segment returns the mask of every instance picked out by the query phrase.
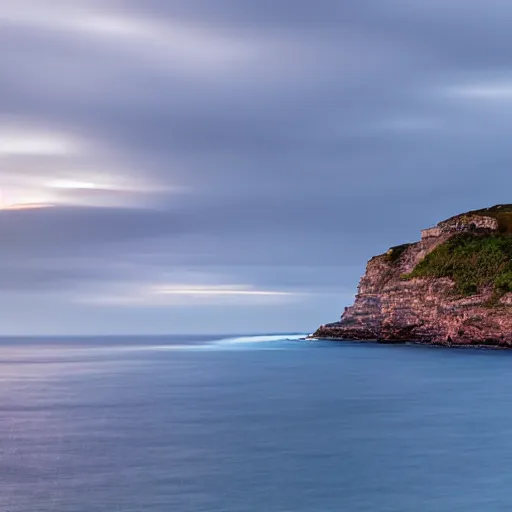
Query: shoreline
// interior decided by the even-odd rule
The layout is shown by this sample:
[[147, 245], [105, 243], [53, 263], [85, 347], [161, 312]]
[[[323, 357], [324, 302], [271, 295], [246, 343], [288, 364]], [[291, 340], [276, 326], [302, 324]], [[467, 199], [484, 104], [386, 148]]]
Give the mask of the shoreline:
[[468, 343], [449, 343], [414, 340], [392, 340], [366, 339], [362, 340], [341, 338], [337, 337], [323, 337], [309, 336], [304, 339], [306, 340], [315, 341], [327, 341], [344, 342], [362, 344], [395, 345], [410, 345], [451, 349], [469, 349], [502, 350], [508, 350], [512, 349], [512, 346], [496, 344]]

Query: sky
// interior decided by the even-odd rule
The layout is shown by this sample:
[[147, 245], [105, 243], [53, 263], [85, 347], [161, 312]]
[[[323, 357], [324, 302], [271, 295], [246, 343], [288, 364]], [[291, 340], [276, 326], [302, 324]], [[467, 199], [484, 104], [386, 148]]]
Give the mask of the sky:
[[0, 0], [0, 335], [311, 332], [320, 324], [336, 320], [351, 301], [368, 259], [394, 245], [419, 239], [420, 230], [459, 212], [512, 201], [510, 134], [512, 130], [512, 6], [508, 0], [314, 0]]

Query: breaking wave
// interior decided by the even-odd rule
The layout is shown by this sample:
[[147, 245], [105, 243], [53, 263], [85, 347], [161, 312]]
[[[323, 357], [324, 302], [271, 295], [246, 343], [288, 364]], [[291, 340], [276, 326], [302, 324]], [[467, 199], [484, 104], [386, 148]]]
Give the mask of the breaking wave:
[[269, 335], [263, 335], [247, 336], [226, 338], [221, 340], [217, 340], [216, 344], [223, 345], [229, 345], [249, 343], [264, 343], [284, 341], [294, 341], [303, 339], [309, 334], [299, 334], [293, 333], [291, 334]]

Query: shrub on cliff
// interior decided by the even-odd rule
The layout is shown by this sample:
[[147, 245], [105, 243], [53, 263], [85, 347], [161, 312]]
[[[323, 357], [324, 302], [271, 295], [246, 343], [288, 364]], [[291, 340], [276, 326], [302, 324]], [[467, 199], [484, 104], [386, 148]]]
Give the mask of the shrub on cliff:
[[407, 244], [403, 244], [398, 246], [392, 247], [388, 250], [385, 256], [387, 261], [391, 263], [393, 263], [399, 260], [402, 255], [412, 244], [408, 243]]
[[496, 288], [500, 291], [504, 293], [512, 292], [512, 271], [508, 271], [496, 277], [494, 284]]
[[512, 290], [512, 238], [508, 236], [477, 236], [470, 234], [462, 234], [452, 238], [439, 246], [419, 263], [410, 274], [405, 275], [404, 278], [446, 277], [451, 278], [455, 283], [455, 291], [462, 295], [470, 295], [475, 293], [483, 287], [493, 287], [496, 292], [505, 293]]

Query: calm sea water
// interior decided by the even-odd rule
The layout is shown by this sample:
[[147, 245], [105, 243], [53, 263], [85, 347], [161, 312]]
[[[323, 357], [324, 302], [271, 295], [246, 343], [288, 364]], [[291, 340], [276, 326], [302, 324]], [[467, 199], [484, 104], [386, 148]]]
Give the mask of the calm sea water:
[[512, 352], [483, 351], [288, 340], [278, 337], [225, 339], [200, 337], [0, 340], [0, 512], [203, 512], [478, 511], [509, 511], [512, 507]]

